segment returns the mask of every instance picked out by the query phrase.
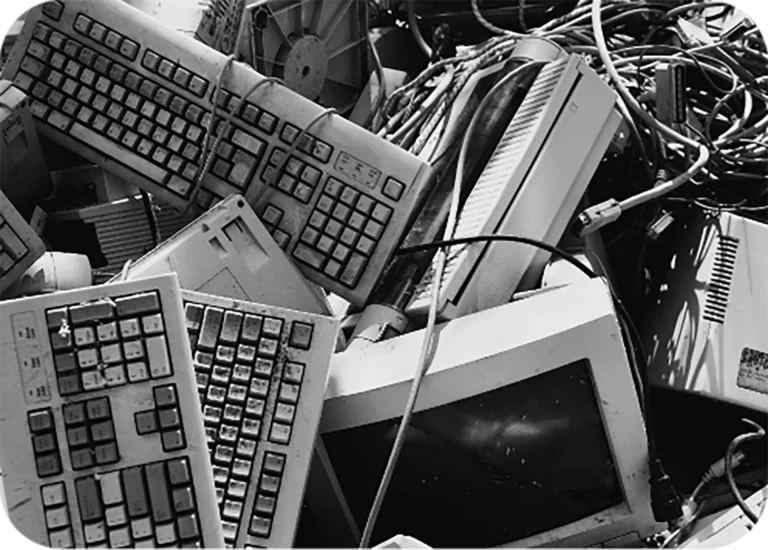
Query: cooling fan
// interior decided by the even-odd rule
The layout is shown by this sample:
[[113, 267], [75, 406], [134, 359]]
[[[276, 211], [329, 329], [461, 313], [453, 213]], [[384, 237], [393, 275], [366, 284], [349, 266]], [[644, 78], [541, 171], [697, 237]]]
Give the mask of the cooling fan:
[[288, 88], [321, 105], [335, 108], [342, 114], [350, 112], [368, 81], [367, 0], [251, 0], [246, 2], [245, 27], [239, 49], [242, 59], [263, 75], [281, 78]]

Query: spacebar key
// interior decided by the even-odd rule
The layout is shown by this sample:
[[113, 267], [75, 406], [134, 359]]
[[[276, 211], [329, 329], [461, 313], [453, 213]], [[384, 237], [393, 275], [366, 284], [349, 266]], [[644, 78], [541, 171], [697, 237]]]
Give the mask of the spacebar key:
[[167, 175], [166, 171], [136, 155], [127, 151], [102, 135], [95, 132], [76, 122], [72, 127], [69, 133], [76, 138], [105, 154], [115, 160], [159, 184], [163, 183]]

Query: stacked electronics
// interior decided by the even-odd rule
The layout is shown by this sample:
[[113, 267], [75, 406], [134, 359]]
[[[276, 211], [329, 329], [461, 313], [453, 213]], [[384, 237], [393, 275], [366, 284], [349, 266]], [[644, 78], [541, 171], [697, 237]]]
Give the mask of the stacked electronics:
[[[505, 116], [488, 124], [489, 155], [476, 167], [459, 210], [444, 266], [429, 253], [409, 276], [396, 306], [378, 298], [421, 214], [449, 206], [435, 165], [348, 119], [369, 80], [366, 1], [216, 0], [177, 6], [171, 0], [53, 0], [31, 9], [15, 29], [0, 76], [2, 136], [1, 257], [0, 488], [12, 524], [29, 540], [48, 547], [222, 547], [255, 548], [291, 547], [310, 516], [331, 545], [357, 545], [404, 415], [425, 339], [432, 341], [429, 360], [391, 488], [368, 541], [381, 547], [502, 546], [630, 547], [665, 529], [652, 509], [653, 449], [623, 315], [609, 280], [552, 272], [552, 249], [572, 240], [568, 231], [599, 165], [626, 133], [617, 95], [584, 58], [541, 43], [548, 54], [513, 92]], [[701, 220], [680, 250], [692, 256], [669, 271], [683, 291], [662, 296], [646, 348], [651, 383], [767, 411], [766, 354], [759, 341], [767, 266], [747, 251], [765, 240], [764, 227], [733, 216]], [[579, 242], [590, 264], [603, 245], [594, 237]], [[488, 235], [520, 235], [545, 246], [489, 239]], [[442, 21], [441, 9], [426, 1], [428, 18]], [[695, 314], [677, 320], [684, 301]], [[686, 357], [669, 358], [666, 341]], [[702, 367], [685, 372], [693, 356]]]

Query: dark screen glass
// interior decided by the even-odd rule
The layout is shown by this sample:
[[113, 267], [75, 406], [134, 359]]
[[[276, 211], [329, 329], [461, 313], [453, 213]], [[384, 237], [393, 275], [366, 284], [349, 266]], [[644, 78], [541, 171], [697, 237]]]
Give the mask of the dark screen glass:
[[[412, 536], [433, 547], [488, 547], [516, 541], [586, 517], [621, 503], [623, 498], [600, 413], [588, 362], [583, 360], [480, 395], [415, 414], [376, 526], [372, 544], [377, 544], [399, 533]], [[398, 429], [399, 419], [327, 434], [323, 438], [350, 508], [362, 530]]]

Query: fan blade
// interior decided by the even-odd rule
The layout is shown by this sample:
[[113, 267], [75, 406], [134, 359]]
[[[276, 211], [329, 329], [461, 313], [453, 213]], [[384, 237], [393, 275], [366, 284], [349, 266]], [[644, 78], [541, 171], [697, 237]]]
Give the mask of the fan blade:
[[309, 34], [313, 35], [317, 35], [319, 27], [321, 17], [323, 12], [324, 4], [324, 0], [307, 0], [314, 6], [312, 14], [312, 19], [308, 30]]
[[269, 24], [274, 30], [279, 37], [281, 41], [292, 48], [293, 44], [288, 35], [285, 31], [282, 25], [276, 16], [276, 14], [270, 10]]
[[300, 38], [304, 36], [304, 26], [303, 15], [304, 5], [301, 1], [291, 8], [290, 17], [291, 22], [294, 36]]
[[353, 3], [356, 0], [340, 0], [338, 3], [340, 4], [332, 17], [325, 26], [317, 35], [327, 44], [334, 31], [343, 18], [347, 11], [351, 8]]
[[328, 54], [328, 59], [330, 60], [340, 55], [367, 40], [367, 37], [361, 37], [356, 40], [352, 40], [338, 47], [334, 50]]
[[265, 53], [263, 32], [257, 31], [252, 25], [251, 36], [251, 53], [253, 65], [257, 72], [265, 76], [271, 76], [271, 74], [267, 72], [267, 67], [265, 61]]

